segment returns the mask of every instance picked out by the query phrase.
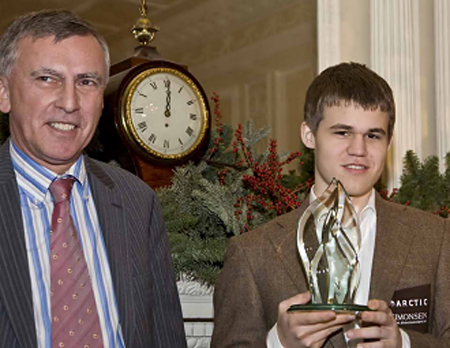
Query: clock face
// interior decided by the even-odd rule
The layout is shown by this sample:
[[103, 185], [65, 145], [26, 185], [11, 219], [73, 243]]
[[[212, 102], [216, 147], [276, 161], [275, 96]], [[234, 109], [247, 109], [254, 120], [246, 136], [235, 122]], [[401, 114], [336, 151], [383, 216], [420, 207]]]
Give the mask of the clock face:
[[138, 145], [148, 153], [162, 159], [181, 159], [186, 157], [199, 147], [205, 138], [209, 123], [209, 117], [206, 102], [197, 84], [187, 75], [177, 69], [166, 67], [158, 67], [143, 71], [132, 79], [125, 91], [122, 111], [123, 115], [122, 120], [125, 131]]

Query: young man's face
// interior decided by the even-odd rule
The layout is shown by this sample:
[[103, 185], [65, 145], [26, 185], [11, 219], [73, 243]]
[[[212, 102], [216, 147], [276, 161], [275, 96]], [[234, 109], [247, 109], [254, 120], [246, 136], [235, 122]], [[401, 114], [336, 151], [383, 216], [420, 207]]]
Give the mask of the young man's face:
[[364, 206], [369, 198], [373, 186], [381, 176], [390, 142], [388, 138], [388, 126], [389, 118], [388, 114], [379, 110], [373, 111], [365, 111], [357, 105], [352, 104], [348, 106], [340, 106], [326, 107], [321, 121], [315, 135], [305, 123], [302, 124], [302, 139], [305, 145], [309, 148], [315, 149], [315, 195], [321, 195], [334, 177], [341, 181], [356, 206], [360, 201]]

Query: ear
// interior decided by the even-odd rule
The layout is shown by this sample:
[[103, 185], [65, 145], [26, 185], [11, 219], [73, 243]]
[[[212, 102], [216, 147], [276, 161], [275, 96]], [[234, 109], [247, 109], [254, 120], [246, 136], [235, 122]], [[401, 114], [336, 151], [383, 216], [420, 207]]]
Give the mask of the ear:
[[388, 147], [388, 149], [390, 149], [393, 143], [393, 134], [389, 140]]
[[9, 91], [9, 87], [7, 78], [3, 76], [0, 76], [0, 111], [4, 113], [9, 113], [11, 109], [10, 95]]
[[311, 149], [315, 149], [315, 136], [313, 132], [307, 124], [306, 122], [302, 122], [301, 127], [301, 137], [302, 141], [307, 148]]

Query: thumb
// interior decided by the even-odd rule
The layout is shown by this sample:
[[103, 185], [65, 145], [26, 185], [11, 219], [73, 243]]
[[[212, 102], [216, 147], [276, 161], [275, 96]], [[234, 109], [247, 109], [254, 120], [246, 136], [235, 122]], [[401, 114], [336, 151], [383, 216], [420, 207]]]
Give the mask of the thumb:
[[291, 305], [296, 304], [304, 304], [308, 303], [311, 299], [311, 295], [309, 291], [306, 292], [302, 293], [301, 293], [294, 296], [286, 300], [281, 302], [279, 306], [279, 310], [283, 312], [287, 311], [287, 310]]

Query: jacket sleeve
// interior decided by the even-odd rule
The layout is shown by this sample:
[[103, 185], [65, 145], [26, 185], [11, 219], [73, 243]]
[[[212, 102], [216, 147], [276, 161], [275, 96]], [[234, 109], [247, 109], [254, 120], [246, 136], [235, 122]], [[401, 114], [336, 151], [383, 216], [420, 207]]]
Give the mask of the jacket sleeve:
[[434, 294], [434, 302], [430, 320], [431, 322], [431, 334], [423, 334], [410, 330], [406, 330], [411, 340], [411, 348], [450, 348], [450, 221], [446, 219], [444, 233], [441, 246], [438, 267], [436, 274]]
[[157, 347], [186, 348], [186, 340], [180, 302], [175, 280], [167, 235], [159, 201], [154, 194], [152, 214], [149, 229], [149, 234], [151, 235], [149, 248], [153, 249], [150, 262], [151, 266], [151, 285], [150, 294], [153, 317], [152, 343], [151, 347]]
[[263, 307], [257, 285], [254, 278], [253, 271], [250, 265], [240, 242], [237, 238], [232, 238], [228, 244], [224, 267], [221, 272], [215, 287], [214, 298], [214, 310], [215, 314], [214, 323], [214, 329], [211, 347], [215, 348], [238, 347], [266, 347], [266, 339], [268, 331], [265, 324]]

